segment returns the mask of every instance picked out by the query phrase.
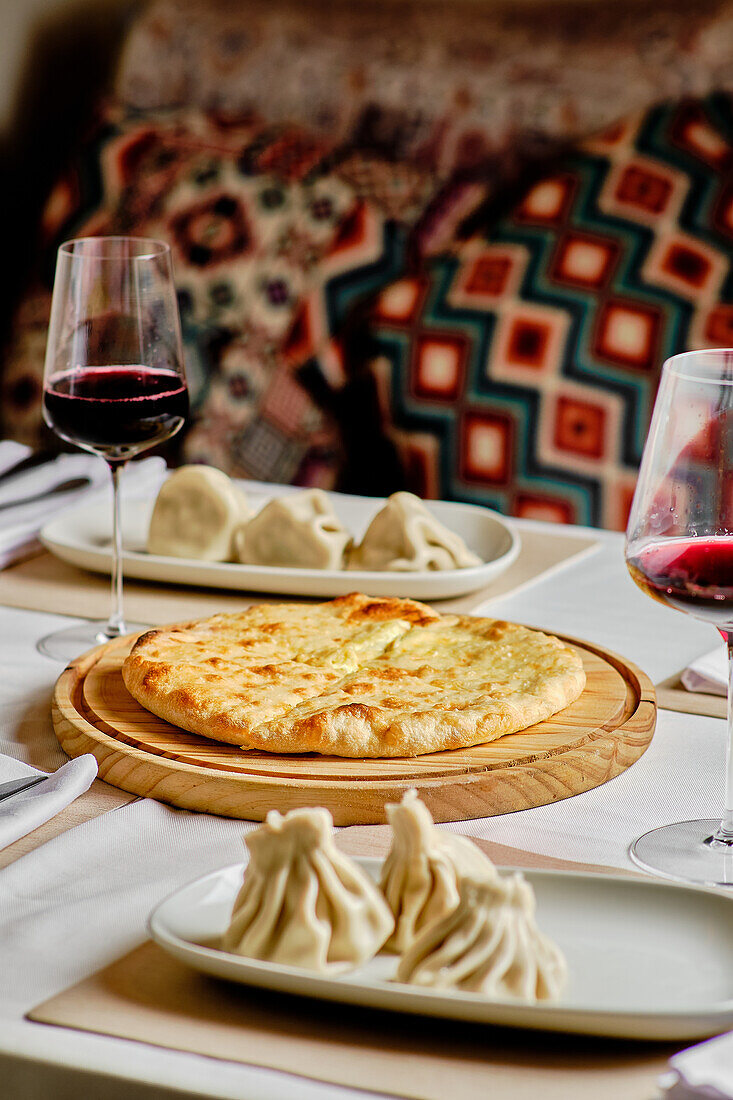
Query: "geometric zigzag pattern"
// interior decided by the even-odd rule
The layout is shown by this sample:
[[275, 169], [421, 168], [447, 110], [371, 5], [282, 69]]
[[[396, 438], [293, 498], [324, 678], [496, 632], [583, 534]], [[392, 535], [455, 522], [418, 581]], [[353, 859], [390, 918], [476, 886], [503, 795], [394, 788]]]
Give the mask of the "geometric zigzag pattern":
[[690, 348], [733, 345], [733, 115], [730, 97], [720, 96], [662, 105], [617, 125], [575, 150], [552, 175], [537, 182], [509, 215], [463, 244], [455, 254], [434, 260], [416, 274], [393, 283], [378, 295], [370, 317], [371, 367], [380, 392], [384, 428], [397, 448], [409, 483], [423, 495], [482, 503], [510, 514], [622, 529], [625, 525], [663, 362], [671, 354]]

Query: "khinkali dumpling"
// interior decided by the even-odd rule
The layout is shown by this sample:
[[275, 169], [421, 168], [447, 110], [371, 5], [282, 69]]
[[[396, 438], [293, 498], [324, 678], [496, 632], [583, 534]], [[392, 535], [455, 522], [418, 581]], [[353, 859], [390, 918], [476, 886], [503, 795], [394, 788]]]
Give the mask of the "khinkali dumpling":
[[377, 887], [351, 859], [335, 848], [331, 815], [324, 808], [292, 810], [284, 816], [277, 811], [270, 811], [263, 825], [244, 839], [251, 856], [234, 906], [230, 925], [221, 942], [224, 949], [244, 956], [321, 971], [354, 967], [376, 955], [393, 928], [393, 918]]
[[454, 910], [459, 900], [458, 881], [462, 874], [496, 879], [497, 873], [492, 862], [467, 838], [439, 830], [434, 824], [428, 808], [418, 799], [416, 790], [409, 789], [400, 804], [386, 804], [386, 814], [393, 831], [392, 847], [384, 863], [380, 885], [395, 919], [395, 930], [385, 947], [399, 953], [409, 948], [421, 932]]
[[160, 489], [155, 503], [148, 534], [147, 549], [150, 554], [192, 558], [209, 561], [226, 561], [232, 558], [232, 537], [235, 529], [248, 514], [245, 497], [226, 474], [215, 468], [202, 465], [188, 465], [173, 472]]
[[567, 981], [567, 967], [560, 949], [540, 932], [535, 921], [536, 902], [533, 890], [520, 873], [501, 878], [478, 880], [464, 877], [459, 884], [460, 896], [458, 906], [440, 921], [427, 928], [401, 958], [397, 971], [397, 981], [442, 988], [453, 987], [483, 994], [493, 999], [526, 1001], [558, 1000]]
[[271, 500], [248, 522], [240, 527], [235, 534], [235, 549], [240, 562], [249, 564], [326, 569], [342, 569], [344, 552], [351, 541], [351, 536], [338, 520], [325, 493], [317, 488]]
[[411, 493], [402, 491], [391, 495], [381, 510], [374, 516], [360, 543], [350, 554], [348, 565], [349, 569], [412, 571], [446, 570], [481, 565], [481, 559], [467, 548], [463, 540], [434, 518], [419, 498]]

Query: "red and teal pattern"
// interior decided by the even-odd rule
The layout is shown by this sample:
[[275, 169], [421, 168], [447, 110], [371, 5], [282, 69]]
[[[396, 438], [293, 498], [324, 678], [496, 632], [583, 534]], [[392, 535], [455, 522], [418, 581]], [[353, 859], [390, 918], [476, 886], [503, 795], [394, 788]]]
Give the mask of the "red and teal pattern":
[[367, 358], [380, 395], [383, 430], [396, 448], [408, 484], [423, 495], [483, 503], [510, 514], [619, 528], [625, 525], [663, 361], [681, 350], [733, 344], [733, 112], [729, 96], [659, 106], [617, 125], [584, 144], [547, 177], [534, 184], [509, 215], [448, 254], [386, 288], [376, 298], [369, 320]]

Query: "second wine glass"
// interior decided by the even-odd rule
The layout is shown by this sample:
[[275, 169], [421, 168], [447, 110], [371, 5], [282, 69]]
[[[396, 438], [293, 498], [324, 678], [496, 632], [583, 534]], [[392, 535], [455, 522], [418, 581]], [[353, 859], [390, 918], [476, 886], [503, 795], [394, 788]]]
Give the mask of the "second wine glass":
[[59, 248], [53, 294], [44, 373], [44, 417], [49, 426], [65, 440], [106, 459], [110, 470], [113, 492], [112, 555], [112, 606], [108, 622], [75, 627], [49, 635], [38, 644], [41, 651], [54, 658], [67, 659], [98, 642], [114, 639], [129, 631], [123, 615], [122, 555], [119, 480], [123, 465], [131, 458], [171, 437], [182, 427], [188, 412], [188, 393], [185, 379], [179, 316], [169, 247], [165, 242], [141, 238], [93, 237], [68, 241]]
[[715, 625], [727, 642], [729, 663], [728, 728], [723, 805], [721, 818], [680, 822], [655, 829], [633, 842], [630, 855], [644, 868], [667, 877], [712, 885], [733, 885], [733, 350], [715, 349], [680, 354], [665, 362], [627, 529], [626, 560], [632, 578], [646, 594], [668, 606]]

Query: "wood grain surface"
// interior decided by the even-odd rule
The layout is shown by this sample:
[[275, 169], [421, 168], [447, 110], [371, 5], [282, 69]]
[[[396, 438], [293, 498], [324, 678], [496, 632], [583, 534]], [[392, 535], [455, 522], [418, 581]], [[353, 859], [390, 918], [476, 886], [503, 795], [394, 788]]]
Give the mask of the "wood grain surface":
[[120, 667], [135, 638], [130, 636], [97, 648], [75, 660], [58, 679], [53, 698], [53, 725], [62, 747], [72, 758], [90, 751], [98, 759], [100, 779], [130, 793], [159, 799], [177, 807], [260, 821], [273, 807], [283, 812], [298, 806], [324, 806], [331, 810], [337, 825], [382, 823], [385, 819], [384, 804], [399, 799], [407, 788], [415, 786], [437, 822], [497, 815], [557, 801], [600, 785], [629, 767], [643, 753], [652, 737], [656, 719], [655, 691], [647, 676], [626, 660], [587, 642], [566, 638], [582, 655], [587, 677], [586, 689], [575, 703], [550, 719], [528, 729], [473, 748], [440, 752], [414, 758], [356, 760], [307, 754], [287, 756], [244, 750], [182, 731], [147, 711], [125, 690]]

